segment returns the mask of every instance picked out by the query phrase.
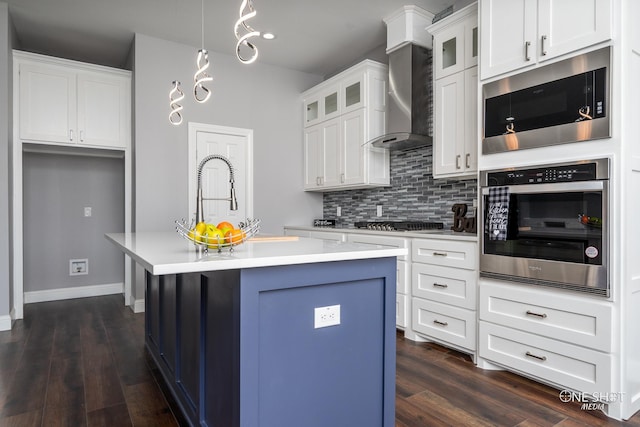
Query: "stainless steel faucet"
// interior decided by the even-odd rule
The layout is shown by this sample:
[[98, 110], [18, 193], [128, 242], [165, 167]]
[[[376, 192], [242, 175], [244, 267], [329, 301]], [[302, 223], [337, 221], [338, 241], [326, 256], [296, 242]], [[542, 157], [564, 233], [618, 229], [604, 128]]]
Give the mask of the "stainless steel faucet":
[[[221, 155], [214, 154], [206, 157], [200, 162], [197, 171], [197, 191], [196, 214], [196, 224], [204, 221], [203, 204], [203, 200], [219, 200], [230, 201], [230, 210], [234, 211], [238, 209], [237, 199], [236, 198], [234, 184], [234, 170], [233, 166], [228, 158]], [[230, 198], [202, 198], [202, 173], [204, 165], [209, 161], [214, 159], [221, 160], [226, 163], [229, 169], [230, 177]]]

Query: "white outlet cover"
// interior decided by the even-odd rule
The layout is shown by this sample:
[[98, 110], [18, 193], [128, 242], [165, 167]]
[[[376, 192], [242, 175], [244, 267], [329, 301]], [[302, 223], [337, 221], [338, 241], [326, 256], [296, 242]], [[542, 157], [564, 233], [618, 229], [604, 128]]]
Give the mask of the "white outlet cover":
[[315, 329], [338, 325], [340, 324], [340, 305], [334, 305], [330, 306], [318, 307], [314, 308], [314, 327]]

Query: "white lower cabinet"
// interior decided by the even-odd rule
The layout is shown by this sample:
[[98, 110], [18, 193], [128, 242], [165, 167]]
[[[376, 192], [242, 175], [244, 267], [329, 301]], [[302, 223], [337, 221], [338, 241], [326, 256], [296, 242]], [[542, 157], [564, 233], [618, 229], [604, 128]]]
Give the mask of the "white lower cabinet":
[[477, 251], [477, 242], [438, 239], [434, 238], [412, 239], [411, 261], [412, 279], [412, 309], [411, 328], [417, 337], [438, 342], [446, 346], [451, 346], [466, 352], [474, 353], [476, 348], [476, 323]]
[[420, 298], [414, 297], [412, 301], [412, 327], [415, 332], [422, 334], [428, 337], [432, 340], [443, 342], [449, 344], [465, 349], [474, 350], [476, 346], [476, 311], [439, 303]]
[[569, 389], [587, 392], [605, 392], [611, 390], [611, 356], [608, 354], [511, 328], [481, 321], [479, 327], [479, 357], [484, 358], [533, 378], [542, 380], [564, 389]]
[[482, 280], [479, 287], [479, 310], [478, 357], [485, 360], [561, 388], [585, 392], [603, 392], [612, 390], [612, 328], [613, 316], [611, 303], [586, 296], [554, 290], [541, 289], [507, 282], [503, 283]]

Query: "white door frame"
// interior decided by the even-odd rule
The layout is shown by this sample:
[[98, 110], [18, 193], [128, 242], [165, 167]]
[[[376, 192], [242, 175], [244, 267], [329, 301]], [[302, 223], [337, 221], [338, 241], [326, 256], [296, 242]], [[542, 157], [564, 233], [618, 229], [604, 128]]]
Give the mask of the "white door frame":
[[188, 122], [188, 169], [189, 173], [188, 180], [189, 210], [189, 215], [195, 214], [196, 208], [197, 172], [196, 152], [197, 142], [197, 133], [200, 132], [214, 133], [237, 136], [245, 138], [247, 142], [246, 153], [246, 167], [245, 176], [247, 199], [246, 214], [248, 218], [253, 218], [253, 129], [248, 129], [216, 125], [202, 123]]

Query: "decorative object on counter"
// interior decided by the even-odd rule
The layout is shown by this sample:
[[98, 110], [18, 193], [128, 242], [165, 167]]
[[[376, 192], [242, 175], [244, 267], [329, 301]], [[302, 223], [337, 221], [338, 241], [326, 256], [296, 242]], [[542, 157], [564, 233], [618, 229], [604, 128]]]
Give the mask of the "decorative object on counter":
[[[250, 37], [260, 37], [260, 32], [255, 30], [247, 24], [248, 20], [255, 17], [257, 13], [254, 8], [252, 0], [242, 0], [239, 12], [239, 18], [234, 27], [234, 32], [237, 39], [236, 50], [236, 55], [239, 61], [244, 64], [251, 64], [258, 58], [258, 49], [253, 43], [249, 42]], [[253, 55], [247, 57], [242, 56], [240, 52], [243, 46], [251, 50]], [[240, 35], [241, 26], [246, 32], [244, 35]]]
[[224, 227], [218, 227], [202, 222], [197, 222], [193, 220], [189, 224], [183, 219], [175, 221], [176, 226], [176, 230], [180, 236], [192, 242], [199, 248], [203, 249], [206, 254], [209, 249], [217, 249], [218, 253], [221, 253], [223, 248], [229, 248], [230, 252], [234, 250], [234, 246], [239, 245], [258, 234], [260, 226], [260, 220], [247, 218], [246, 221], [238, 223], [237, 227], [228, 228], [224, 233]]
[[335, 227], [336, 225], [336, 220], [334, 219], [314, 219], [313, 222], [313, 226], [316, 227]]
[[471, 217], [466, 217], [468, 210], [467, 204], [454, 204], [452, 207], [452, 211], [454, 212], [454, 216], [453, 225], [450, 229], [456, 232], [463, 232], [476, 233], [477, 229], [477, 221], [475, 216]]
[[184, 107], [179, 103], [184, 99], [184, 94], [180, 87], [181, 82], [177, 81], [172, 81], [173, 87], [169, 95], [171, 112], [169, 114], [169, 119], [170, 123], [177, 126], [181, 124], [183, 120], [182, 116], [180, 112]]

